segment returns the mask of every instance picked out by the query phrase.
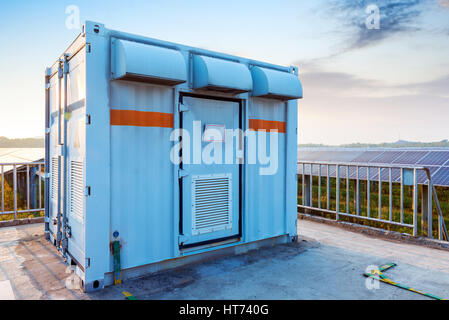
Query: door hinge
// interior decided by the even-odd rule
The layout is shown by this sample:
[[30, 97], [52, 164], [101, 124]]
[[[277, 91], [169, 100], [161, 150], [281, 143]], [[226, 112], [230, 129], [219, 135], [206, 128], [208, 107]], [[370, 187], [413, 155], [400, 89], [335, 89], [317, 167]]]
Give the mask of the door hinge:
[[90, 114], [86, 114], [86, 125], [90, 125], [91, 123], [91, 115]]
[[181, 112], [185, 112], [189, 111], [189, 109], [188, 105], [187, 105], [180, 103], [178, 105], [178, 111]]
[[59, 79], [63, 78], [63, 69], [61, 65], [63, 62], [64, 61], [60, 60], [58, 66], [58, 77]]
[[72, 233], [71, 232], [71, 227], [67, 225], [66, 224], [65, 230], [65, 234], [66, 238], [71, 238]]
[[63, 70], [64, 74], [68, 74], [69, 72], [69, 64], [67, 60], [68, 56], [67, 54], [64, 60], [63, 66]]
[[90, 266], [90, 258], [85, 258], [85, 268], [89, 268]]
[[91, 187], [90, 186], [86, 186], [85, 190], [85, 194], [86, 196], [90, 196], [91, 194]]
[[181, 179], [184, 177], [188, 176], [188, 172], [187, 171], [183, 169], [179, 169], [178, 172], [178, 178]]
[[90, 43], [86, 43], [86, 51], [87, 53], [91, 53], [91, 44]]

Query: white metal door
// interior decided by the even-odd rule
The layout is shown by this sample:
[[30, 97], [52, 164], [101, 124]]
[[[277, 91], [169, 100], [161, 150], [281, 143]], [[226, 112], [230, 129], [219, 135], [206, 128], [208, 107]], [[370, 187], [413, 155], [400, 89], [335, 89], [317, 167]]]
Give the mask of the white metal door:
[[[182, 128], [188, 132], [190, 137], [190, 151], [183, 150], [182, 176], [182, 221], [183, 245], [189, 245], [218, 240], [239, 235], [240, 191], [240, 169], [237, 160], [236, 148], [239, 144], [239, 134], [235, 135], [240, 126], [240, 106], [239, 102], [190, 97], [184, 96], [182, 102], [186, 111], [182, 112]], [[191, 155], [186, 164], [187, 153]], [[183, 144], [183, 148], [188, 148], [187, 144]], [[188, 138], [183, 136], [183, 141]]]

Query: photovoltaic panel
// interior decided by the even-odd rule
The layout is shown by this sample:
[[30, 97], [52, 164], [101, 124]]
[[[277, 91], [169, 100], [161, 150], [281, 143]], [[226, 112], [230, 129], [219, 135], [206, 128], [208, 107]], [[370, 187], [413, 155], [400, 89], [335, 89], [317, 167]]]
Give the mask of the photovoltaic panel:
[[[318, 164], [313, 164], [312, 168], [312, 172], [314, 176], [318, 176], [319, 174], [320, 165]], [[304, 164], [304, 170], [306, 175], [310, 175], [310, 171], [311, 165], [309, 164]], [[297, 172], [298, 174], [302, 174], [303, 172], [303, 164], [298, 164], [297, 167]], [[326, 167], [325, 165], [321, 165], [321, 175], [326, 175]]]
[[430, 153], [428, 154], [423, 158], [417, 162], [417, 164], [422, 165], [442, 165], [448, 161], [449, 161], [449, 151], [430, 151]]
[[[334, 165], [329, 165], [329, 176], [335, 178], [336, 176], [336, 166]], [[321, 176], [326, 178], [327, 174], [327, 170], [328, 170], [326, 165], [321, 165]], [[319, 174], [319, 165], [314, 163], [313, 168], [313, 176], [318, 176]], [[340, 178], [346, 178], [346, 167], [342, 166], [340, 168]], [[304, 169], [306, 175], [310, 175], [310, 164], [305, 164]], [[302, 164], [298, 164], [298, 174], [302, 174], [303, 171]]]
[[415, 164], [421, 159], [429, 153], [428, 151], [405, 151], [405, 152], [395, 159], [392, 163], [397, 164], [402, 164], [411, 165]]
[[[434, 174], [440, 167], [438, 166], [426, 166], [430, 171], [435, 185], [444, 186], [449, 186], [449, 167], [441, 167], [442, 170], [436, 177]], [[391, 180], [396, 183], [400, 182], [401, 172], [400, 168], [391, 168]], [[423, 184], [427, 183], [427, 176], [424, 170], [417, 170], [418, 178], [418, 184]], [[381, 168], [381, 178], [383, 182], [389, 182], [389, 168]], [[378, 168], [370, 168], [369, 171], [371, 181], [378, 181]], [[359, 180], [366, 180], [367, 174], [367, 167], [359, 167]], [[356, 179], [356, 167], [349, 167], [349, 179]], [[329, 166], [329, 177], [336, 178], [336, 166]], [[340, 179], [346, 179], [346, 166], [340, 166]], [[319, 176], [319, 165], [313, 165], [313, 176]], [[327, 169], [325, 165], [321, 165], [321, 176], [325, 178], [327, 174]], [[310, 165], [305, 165], [305, 169], [306, 175], [310, 175]], [[302, 164], [298, 164], [298, 174], [302, 174]]]
[[316, 159], [317, 157], [317, 151], [299, 151], [298, 154], [298, 159], [301, 161], [312, 161]]
[[366, 151], [361, 154], [353, 159], [351, 162], [355, 162], [364, 163], [368, 162], [373, 159], [381, 155], [385, 151]]
[[[392, 168], [391, 171], [391, 178], [392, 182], [400, 182], [401, 176], [401, 170], [398, 168]], [[419, 184], [423, 184], [427, 182], [427, 175], [425, 171], [423, 170], [417, 170], [418, 185]], [[382, 168], [381, 171], [381, 178], [382, 182], [389, 182], [389, 168]], [[376, 169], [372, 168], [370, 172], [370, 180], [374, 181], [378, 181], [379, 179], [378, 169]], [[437, 166], [426, 166], [429, 170], [431, 175], [432, 175], [437, 171], [439, 167]], [[363, 179], [366, 179], [366, 173], [365, 176]]]
[[[381, 168], [380, 173], [381, 171], [381, 180], [384, 182], [388, 182], [389, 177], [388, 168]], [[373, 168], [373, 172], [370, 179], [374, 181], [379, 181], [379, 169], [377, 168]], [[400, 170], [393, 170], [392, 168], [392, 179], [393, 183], [395, 181], [394, 179], [399, 173], [400, 175]]]
[[[392, 182], [396, 182], [400, 181], [401, 170], [398, 168], [392, 168], [391, 171], [391, 178]], [[381, 173], [381, 178], [383, 182], [388, 182], [389, 180], [389, 169], [387, 168], [382, 168]], [[378, 173], [373, 177], [374, 179], [372, 180], [378, 180]]]
[[[336, 177], [336, 166], [330, 165], [329, 166], [329, 177]], [[315, 176], [319, 176], [319, 169], [320, 165], [316, 164], [314, 164], [312, 168], [312, 175]], [[327, 166], [325, 165], [321, 165], [321, 176], [326, 178], [327, 174]], [[310, 175], [310, 164], [304, 164], [304, 169], [305, 175]], [[303, 173], [303, 165], [298, 163], [297, 168], [297, 173], [300, 175], [304, 174]]]
[[441, 167], [433, 176], [432, 178], [433, 182], [434, 185], [441, 186], [449, 186], [449, 167]]
[[[347, 166], [340, 166], [339, 168], [340, 172], [339, 173], [339, 177], [342, 179], [346, 179], [347, 173]], [[336, 177], [337, 173], [337, 168], [335, 167], [333, 167], [332, 174], [333, 177]], [[349, 167], [349, 176], [351, 176], [351, 167]], [[356, 170], [353, 167], [352, 171]]]
[[405, 152], [406, 151], [385, 151], [385, 152], [368, 162], [373, 163], [384, 163], [388, 164], [391, 163]]
[[298, 159], [301, 161], [317, 161], [340, 162], [348, 162], [363, 153], [363, 151], [336, 151], [332, 150], [320, 151], [303, 151], [299, 150], [298, 155]]
[[[418, 184], [424, 184], [428, 182], [428, 180], [426, 172], [423, 170], [418, 170]], [[426, 166], [430, 171], [431, 177], [432, 175], [432, 181], [434, 178], [434, 173], [441, 167], [437, 166]]]
[[335, 161], [348, 162], [349, 162], [364, 152], [358, 151], [359, 152], [350, 151], [342, 151], [335, 154]]
[[[368, 175], [367, 176], [368, 172], [366, 167], [360, 167], [358, 168], [359, 172], [359, 179], [366, 180]], [[356, 179], [357, 177], [357, 167], [351, 167], [350, 170], [350, 179]], [[373, 174], [374, 170], [375, 169], [371, 168], [369, 170], [370, 175], [370, 179]]]
[[332, 155], [327, 151], [315, 151], [308, 153], [307, 154], [303, 156], [303, 152], [299, 151], [299, 159], [302, 161], [331, 161], [332, 157]]
[[[321, 156], [324, 161], [337, 162], [347, 162], [358, 156], [358, 155], [363, 152], [343, 151], [328, 151], [321, 155]], [[322, 159], [318, 159], [316, 160], [320, 160]]]

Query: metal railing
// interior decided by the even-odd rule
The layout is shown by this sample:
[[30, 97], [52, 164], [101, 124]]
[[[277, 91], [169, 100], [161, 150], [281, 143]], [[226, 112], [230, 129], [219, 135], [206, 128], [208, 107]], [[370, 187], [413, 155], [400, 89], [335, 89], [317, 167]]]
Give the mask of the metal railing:
[[30, 162], [0, 163], [0, 220], [18, 220], [29, 217], [25, 214], [44, 213], [44, 186], [41, 177], [43, 176], [44, 162], [39, 161], [37, 162]]
[[[414, 236], [418, 236], [418, 196], [419, 192], [418, 179], [423, 181], [419, 183], [422, 187], [421, 198], [421, 235], [433, 238], [433, 229], [432, 214], [434, 201], [438, 217], [438, 239], [448, 241], [448, 235], [437, 193], [432, 181], [432, 177], [429, 169], [425, 167], [384, 164], [351, 163], [335, 162], [307, 161], [298, 161], [298, 174], [301, 178], [301, 192], [302, 204], [298, 204], [298, 208], [307, 213], [320, 212], [334, 214], [337, 221], [343, 216], [411, 229]], [[404, 186], [410, 186], [412, 190], [412, 200], [411, 217], [407, 216], [404, 220]], [[393, 187], [399, 185], [400, 192], [399, 197], [399, 218], [394, 218], [393, 198], [394, 200]], [[373, 193], [371, 189], [372, 182], [377, 183], [378, 201], [376, 213], [371, 211], [371, 200]], [[382, 210], [382, 192], [384, 184], [388, 184], [388, 210], [386, 215]], [[361, 208], [361, 191], [362, 180], [366, 185], [366, 200], [366, 209], [363, 215]], [[346, 181], [345, 210], [341, 210], [342, 206], [341, 199], [341, 180]], [[316, 206], [313, 205], [313, 177], [316, 177], [317, 189], [317, 197]], [[355, 209], [350, 213], [350, 181], [354, 187], [353, 205]], [[326, 203], [322, 205], [322, 182], [324, 178], [326, 183]], [[331, 183], [335, 185], [335, 197], [333, 205], [335, 209], [331, 208]], [[373, 171], [374, 170], [374, 179], [371, 179]], [[396, 178], [392, 177], [394, 171]], [[405, 220], [411, 220], [408, 224]], [[425, 175], [419, 173], [424, 171]]]

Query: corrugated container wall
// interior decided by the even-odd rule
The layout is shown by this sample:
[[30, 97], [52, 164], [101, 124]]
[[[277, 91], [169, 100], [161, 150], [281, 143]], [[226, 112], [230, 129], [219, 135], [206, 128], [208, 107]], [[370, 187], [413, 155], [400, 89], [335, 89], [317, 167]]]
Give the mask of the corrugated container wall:
[[47, 200], [45, 224], [47, 236], [76, 269], [86, 291], [98, 289], [115, 281], [185, 264], [216, 252], [240, 252], [257, 247], [296, 239], [296, 223], [297, 99], [303, 97], [297, 67], [283, 67], [106, 29], [102, 24], [87, 21], [80, 34], [53, 66], [46, 69], [46, 136]]

